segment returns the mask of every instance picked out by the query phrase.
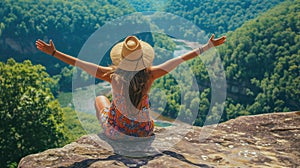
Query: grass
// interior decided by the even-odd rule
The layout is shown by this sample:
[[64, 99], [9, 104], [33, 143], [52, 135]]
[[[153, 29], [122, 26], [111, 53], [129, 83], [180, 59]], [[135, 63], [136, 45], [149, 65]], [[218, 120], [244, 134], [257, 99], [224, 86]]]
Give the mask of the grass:
[[63, 107], [64, 116], [64, 120], [65, 130], [64, 130], [67, 135], [68, 139], [68, 143], [72, 142], [76, 140], [80, 137], [87, 134], [93, 134], [91, 133], [97, 134], [101, 132], [101, 128], [95, 115], [88, 114], [83, 112], [77, 112], [71, 108], [69, 107], [65, 107], [64, 109]]
[[63, 108], [64, 116], [64, 120], [65, 130], [64, 130], [68, 138], [68, 143], [72, 142], [76, 140], [80, 137], [86, 134], [86, 132], [81, 125], [81, 124], [77, 116], [76, 112], [72, 109], [68, 107], [64, 107], [66, 108]]
[[79, 91], [73, 92], [61, 92], [58, 96], [57, 98], [60, 103], [60, 104], [63, 109], [64, 114], [64, 118], [65, 132], [68, 138], [68, 143], [72, 142], [76, 140], [80, 137], [87, 134], [93, 134], [91, 133], [97, 134], [101, 132], [101, 128], [99, 124], [95, 114], [91, 112], [93, 110], [89, 109], [89, 110], [84, 112], [76, 111], [75, 110], [73, 102], [73, 96], [77, 96], [80, 95], [84, 97], [91, 89], [95, 89], [96, 94], [107, 94], [110, 90], [110, 88], [106, 86], [108, 85], [106, 84], [99, 84], [97, 85], [88, 87], [80, 89], [77, 90]]
[[72, 100], [72, 92], [63, 92], [59, 93], [59, 94], [57, 98], [60, 103], [61, 107], [69, 107], [74, 108], [74, 106]]

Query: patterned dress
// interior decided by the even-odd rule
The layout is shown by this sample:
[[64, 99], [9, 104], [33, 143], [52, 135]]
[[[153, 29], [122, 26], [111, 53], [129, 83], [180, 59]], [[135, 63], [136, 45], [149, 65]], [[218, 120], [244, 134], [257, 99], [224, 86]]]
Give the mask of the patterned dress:
[[142, 98], [142, 109], [134, 112], [135, 115], [130, 114], [131, 111], [127, 110], [125, 99], [121, 94], [113, 94], [113, 100], [110, 107], [103, 110], [100, 114], [100, 123], [103, 129], [106, 136], [112, 139], [127, 139], [133, 137], [149, 137], [153, 135], [154, 123], [150, 116], [149, 102], [148, 95], [144, 95]]

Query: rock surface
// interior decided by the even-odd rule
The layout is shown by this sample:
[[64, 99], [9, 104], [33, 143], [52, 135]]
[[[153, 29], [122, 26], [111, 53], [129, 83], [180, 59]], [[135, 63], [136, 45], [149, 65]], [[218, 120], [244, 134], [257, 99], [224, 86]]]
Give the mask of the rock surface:
[[[87, 135], [80, 138], [76, 141], [61, 148], [47, 150], [41, 153], [30, 155], [23, 158], [19, 163], [19, 167], [23, 168], [44, 167], [104, 167], [300, 167], [300, 112], [292, 112], [288, 113], [277, 113], [240, 117], [214, 126], [200, 127], [194, 127], [181, 124], [164, 128], [155, 128], [156, 137], [151, 146], [153, 151], [148, 150], [135, 156], [127, 156], [128, 153], [122, 154], [122, 151], [109, 141], [100, 135]], [[204, 135], [211, 135], [205, 137]]]

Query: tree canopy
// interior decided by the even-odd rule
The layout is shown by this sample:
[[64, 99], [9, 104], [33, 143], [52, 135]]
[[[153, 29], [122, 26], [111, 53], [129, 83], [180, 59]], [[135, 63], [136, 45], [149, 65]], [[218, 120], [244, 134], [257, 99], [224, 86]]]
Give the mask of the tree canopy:
[[55, 100], [50, 90], [51, 86], [56, 85], [55, 81], [45, 72], [45, 68], [40, 65], [32, 65], [30, 61], [25, 61], [22, 63], [16, 63], [13, 59], [9, 59], [6, 64], [1, 62], [0, 63], [0, 116], [1, 120], [0, 125], [0, 157], [0, 165], [6, 165], [13, 164], [13, 162], [17, 162], [20, 158], [29, 154], [38, 152], [49, 148], [53, 148], [61, 145], [65, 142], [66, 138], [64, 134], [63, 113], [57, 100]]
[[164, 11], [176, 14], [194, 22], [198, 26], [207, 33], [223, 34], [236, 29], [243, 25], [245, 21], [252, 19], [256, 17], [261, 13], [266, 12], [267, 10], [284, 1], [285, 0], [260, 0], [259, 2], [255, 0], [245, 0], [241, 1], [231, 0], [212, 0], [214, 1], [208, 0], [169, 0]]
[[[39, 52], [35, 49], [35, 41], [39, 38], [48, 41], [49, 39], [53, 39], [57, 47], [67, 53], [76, 56], [86, 40], [93, 33], [101, 26], [102, 26], [108, 21], [121, 16], [134, 12], [134, 10], [125, 0], [94, 0], [82, 1], [78, 0], [70, 1], [59, 0], [51, 1], [25, 0], [4, 0], [0, 2], [1, 7], [0, 14], [1, 21], [0, 22], [0, 56], [1, 54], [0, 61], [6, 61], [8, 58], [13, 57], [18, 61], [23, 61], [29, 58], [35, 64], [42, 64], [47, 67], [47, 72], [51, 74], [58, 74], [65, 65], [55, 58], [50, 57], [46, 57], [43, 53]], [[56, 64], [64, 65], [60, 69], [55, 67]]]
[[238, 103], [243, 103], [246, 108], [251, 114], [266, 113], [266, 112], [299, 110], [299, 93], [300, 87], [299, 83], [300, 63], [300, 40], [300, 22], [299, 18], [300, 10], [300, 0], [294, 1], [287, 1], [277, 6], [273, 9], [257, 18], [248, 22], [234, 32], [229, 35], [228, 42], [220, 50], [220, 54], [223, 58], [229, 83], [237, 86], [239, 91], [244, 97], [244, 102], [236, 99]]
[[[299, 110], [299, 93], [300, 89], [299, 80], [300, 67], [299, 56], [300, 51], [299, 34], [300, 25], [299, 14], [299, 10], [300, 0], [294, 1], [286, 1], [254, 19], [247, 22], [239, 28], [234, 31], [227, 34], [227, 42], [222, 46], [217, 48], [221, 57], [226, 73], [228, 97], [227, 95], [225, 112], [222, 116], [221, 121], [225, 121], [232, 118], [243, 115], [256, 114], [272, 112], [288, 111]], [[194, 125], [202, 125], [206, 118], [210, 103], [210, 98], [211, 92], [209, 76], [202, 60], [199, 58], [189, 62], [197, 79], [200, 91], [200, 106], [198, 116]], [[175, 99], [168, 96], [167, 104], [172, 104], [172, 107], [178, 107], [182, 99]], [[168, 88], [176, 83], [168, 82], [163, 85], [164, 88]], [[162, 81], [168, 81], [173, 77], [165, 77]], [[172, 95], [178, 95], [178, 91], [169, 93]], [[161, 82], [159, 79], [156, 83], [160, 86]], [[176, 111], [172, 109], [168, 113]], [[170, 109], [166, 108], [167, 112]], [[173, 114], [171, 116], [178, 116]]]

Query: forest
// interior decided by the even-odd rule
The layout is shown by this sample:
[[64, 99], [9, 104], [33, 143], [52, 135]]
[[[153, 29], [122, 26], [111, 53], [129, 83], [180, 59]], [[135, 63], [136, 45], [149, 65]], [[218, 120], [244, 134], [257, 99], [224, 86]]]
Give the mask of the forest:
[[[246, 22], [234, 31], [230, 31], [226, 33], [228, 40], [225, 45], [220, 47], [219, 51], [226, 74], [227, 90], [227, 97], [224, 111], [221, 118], [222, 122], [243, 115], [257, 114], [275, 112], [299, 110], [299, 92], [300, 88], [299, 81], [299, 75], [300, 71], [299, 66], [299, 28], [300, 23], [299, 18], [299, 1], [286, 1], [277, 6], [265, 13], [260, 14], [259, 16]], [[200, 91], [200, 105], [197, 118], [193, 125], [202, 126], [206, 119], [211, 95], [210, 80], [202, 60], [196, 59], [190, 62], [190, 64], [197, 79], [198, 85], [204, 87]], [[168, 101], [168, 108], [161, 113], [170, 116], [177, 117], [181, 100], [180, 94], [177, 89], [171, 90], [169, 88], [174, 84], [165, 81], [175, 80], [170, 76], [159, 83], [160, 87], [168, 88], [168, 95], [173, 98], [176, 97], [175, 101]], [[173, 113], [177, 110], [177, 114]]]
[[[0, 165], [7, 167], [16, 167], [19, 160], [24, 156], [51, 148], [62, 146], [75, 140], [86, 133], [77, 117], [78, 113], [89, 123], [94, 123], [95, 117], [81, 112], [77, 112], [71, 107], [72, 76], [75, 69], [59, 61], [36, 50], [34, 44], [37, 37], [46, 40], [53, 39], [58, 49], [71, 55], [77, 56], [82, 46], [91, 34], [107, 22], [122, 16], [136, 12], [151, 11], [157, 11], [171, 13], [191, 21], [207, 34], [226, 35], [227, 41], [224, 46], [217, 47], [226, 75], [227, 94], [225, 104], [210, 108], [212, 92], [210, 79], [204, 59], [197, 58], [187, 63], [195, 77], [199, 90], [191, 91], [189, 86], [181, 87], [176, 79], [184, 77], [188, 80], [193, 80], [189, 71], [184, 72], [184, 67], [180, 67], [172, 73], [156, 81], [153, 87], [159, 89], [165, 93], [165, 101], [152, 99], [152, 104], [160, 104], [165, 103], [165, 108], [152, 108], [157, 112], [172, 119], [183, 116], [182, 121], [191, 122], [197, 126], [203, 126], [206, 120], [212, 120], [221, 114], [220, 123], [244, 115], [252, 115], [266, 113], [295, 111], [300, 109], [300, 6], [300, 0], [282, 0], [238, 1], [230, 0], [224, 1], [216, 0], [212, 1], [204, 0], [165, 0], [153, 2], [149, 0], [106, 0], [70, 1], [4, 0], [0, 2], [2, 7], [0, 11], [0, 115], [1, 119], [0, 130]], [[170, 37], [162, 34], [148, 33], [139, 36], [148, 39], [152, 45], [174, 50], [175, 46]], [[90, 124], [88, 129], [97, 130], [97, 126]], [[160, 62], [163, 55], [158, 52], [157, 57]], [[105, 65], [109, 65], [109, 61], [105, 60]], [[209, 110], [213, 113], [208, 117]], [[184, 106], [181, 102], [188, 102]], [[224, 106], [224, 111], [219, 109]]]

